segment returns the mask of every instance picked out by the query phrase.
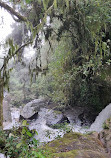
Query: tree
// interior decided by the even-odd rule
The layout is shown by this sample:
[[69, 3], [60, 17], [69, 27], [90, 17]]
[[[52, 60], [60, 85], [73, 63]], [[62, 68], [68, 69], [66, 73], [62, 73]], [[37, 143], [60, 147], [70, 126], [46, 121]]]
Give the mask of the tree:
[[[57, 12], [53, 10], [53, 13], [51, 17], [51, 21], [58, 18], [61, 22], [61, 24], [55, 32], [54, 28], [47, 28], [49, 33], [45, 32], [46, 38], [47, 40], [50, 36], [54, 36], [59, 41], [63, 40], [64, 36], [64, 43], [62, 43], [61, 49], [57, 52], [59, 55], [55, 57], [52, 63], [51, 71], [52, 71], [48, 80], [54, 87], [47, 87], [50, 89], [52, 88], [50, 95], [52, 96], [52, 92], [56, 100], [60, 102], [60, 100], [64, 104], [70, 104], [75, 105], [78, 100], [78, 105], [84, 101], [85, 105], [89, 105], [97, 110], [101, 110], [105, 105], [107, 105], [111, 98], [108, 95], [111, 91], [111, 86], [107, 81], [101, 79], [103, 75], [102, 71], [104, 70], [110, 69], [111, 59], [110, 61], [111, 53], [110, 55], [111, 47], [111, 35], [110, 33], [111, 29], [110, 24], [111, 26], [111, 18], [110, 20], [111, 12], [111, 2], [102, 0], [103, 1], [95, 1], [78, 1], [78, 4], [75, 0], [71, 5], [69, 5], [70, 9], [63, 7], [57, 8]], [[106, 94], [105, 92], [107, 92], [107, 97], [106, 98], [101, 95], [100, 92], [103, 92], [103, 94]], [[70, 50], [65, 49], [64, 51], [65, 46]], [[70, 45], [68, 48], [68, 41]], [[62, 4], [58, 6], [63, 6]]]
[[[0, 84], [1, 82], [0, 87], [0, 127], [2, 124], [3, 118], [2, 114], [3, 108], [2, 109], [3, 97], [3, 88], [4, 86], [8, 86], [9, 74], [11, 70], [9, 69], [7, 69], [8, 62], [9, 62], [11, 58], [17, 56], [21, 49], [30, 44], [33, 42], [32, 39], [29, 39], [29, 41], [26, 41], [26, 43], [18, 47], [15, 43], [15, 46], [13, 42], [10, 38], [8, 42], [8, 43], [10, 47], [7, 55], [3, 60], [4, 60], [3, 63], [2, 67], [0, 69], [0, 82], [1, 80]], [[9, 6], [11, 5], [7, 4], [5, 3], [7, 2], [0, 1], [0, 6], [8, 11], [12, 16], [16, 22], [27, 22], [29, 24], [27, 17], [26, 17], [22, 15], [13, 8]], [[12, 1], [12, 5], [15, 7], [16, 4], [18, 4], [18, 2], [14, 1]], [[26, 1], [25, 6], [26, 5], [27, 5], [26, 3], [30, 3], [30, 0], [28, 1]], [[31, 22], [30, 25], [31, 27]], [[38, 34], [37, 37], [38, 39]], [[34, 2], [35, 4], [35, 1]]]

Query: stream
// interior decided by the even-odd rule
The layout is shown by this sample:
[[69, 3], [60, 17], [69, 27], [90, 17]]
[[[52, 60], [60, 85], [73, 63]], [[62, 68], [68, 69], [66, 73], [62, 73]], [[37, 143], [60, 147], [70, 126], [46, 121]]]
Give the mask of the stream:
[[[64, 128], [58, 129], [54, 129], [46, 125], [46, 116], [49, 111], [49, 109], [45, 108], [41, 108], [39, 112], [38, 111], [38, 115], [37, 119], [36, 119], [29, 121], [28, 120], [29, 125], [29, 129], [31, 130], [35, 129], [38, 133], [38, 135], [35, 135], [35, 138], [41, 142], [48, 142], [53, 140], [58, 137], [62, 137], [66, 132], [66, 130], [70, 130], [70, 129], [75, 132], [79, 132], [83, 133], [87, 131], [87, 129], [83, 127], [80, 126], [81, 122], [78, 120], [76, 123], [76, 125], [73, 121], [72, 122], [70, 117], [67, 118], [70, 120], [70, 124], [69, 124], [63, 129]], [[16, 108], [11, 108], [11, 112], [12, 122], [4, 122], [3, 124], [4, 130], [7, 130], [13, 128], [13, 126], [15, 127], [19, 127], [21, 124], [21, 122], [19, 122], [20, 113], [20, 109]]]
[[[103, 127], [102, 127], [105, 120], [109, 118], [111, 115], [111, 104], [109, 104], [106, 108], [102, 110], [96, 118], [94, 122], [91, 126], [86, 128], [82, 126], [81, 125], [81, 121], [78, 119], [76, 122], [76, 124], [72, 121], [70, 116], [68, 116], [68, 118], [70, 122], [63, 130], [63, 128], [59, 129], [54, 129], [46, 125], [46, 116], [49, 111], [49, 109], [45, 108], [41, 108], [39, 112], [38, 111], [38, 115], [37, 119], [35, 119], [28, 121], [29, 125], [29, 129], [31, 130], [35, 129], [38, 133], [38, 135], [35, 135], [35, 138], [41, 142], [48, 142], [53, 140], [58, 137], [63, 137], [63, 136], [66, 132], [67, 128], [68, 130], [70, 129], [75, 132], [78, 132], [83, 133], [91, 131], [95, 131], [99, 132], [102, 131]], [[19, 127], [21, 124], [21, 122], [19, 122], [20, 113], [20, 109], [16, 108], [11, 108], [11, 112], [12, 122], [5, 122], [3, 123], [4, 129], [5, 130], [13, 128], [13, 126], [15, 127]]]

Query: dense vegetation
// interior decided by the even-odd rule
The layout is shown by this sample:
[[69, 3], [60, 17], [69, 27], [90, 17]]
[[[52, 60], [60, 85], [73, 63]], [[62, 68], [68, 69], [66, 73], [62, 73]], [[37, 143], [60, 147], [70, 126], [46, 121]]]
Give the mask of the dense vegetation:
[[30, 131], [27, 126], [28, 124], [25, 119], [22, 124], [21, 128], [15, 129], [14, 128], [11, 132], [10, 130], [8, 131], [0, 131], [0, 152], [4, 153], [5, 155], [10, 157], [11, 158], [32, 158], [30, 157], [37, 158], [46, 158], [44, 153], [48, 151], [40, 149], [38, 149], [39, 145], [39, 141], [34, 138], [34, 134], [39, 134], [34, 130], [32, 130]]
[[[110, 1], [106, 1], [102, 0], [98, 1], [92, 1], [94, 0], [90, 1], [54, 1], [54, 8], [48, 14], [50, 17], [50, 25], [48, 25], [43, 22], [41, 24], [42, 31], [44, 34], [45, 38], [49, 43], [50, 49], [48, 53], [48, 72], [46, 76], [42, 78], [42, 82], [38, 86], [38, 91], [46, 95], [51, 97], [55, 101], [57, 101], [65, 106], [70, 105], [72, 106], [77, 105], [88, 106], [92, 107], [95, 111], [97, 110], [99, 111], [109, 103], [111, 99], [110, 96], [111, 89], [110, 82], [110, 64], [111, 36], [110, 32], [111, 28], [110, 26], [111, 22], [111, 12]], [[46, 5], [44, 0], [43, 7], [47, 13], [46, 8], [49, 7], [49, 11], [53, 4], [52, 1], [47, 1]], [[31, 21], [34, 27], [38, 27], [38, 20], [35, 15], [34, 20], [32, 17]], [[37, 36], [35, 46], [39, 49], [41, 47], [36, 43], [40, 41], [39, 36]], [[38, 4], [36, 3], [35, 7], [37, 11]], [[41, 71], [39, 66], [38, 70]], [[31, 71], [34, 72], [35, 68]], [[43, 47], [47, 47], [47, 44]], [[38, 11], [36, 14], [39, 15]], [[32, 16], [34, 13], [32, 11]], [[43, 26], [45, 25], [45, 29]]]

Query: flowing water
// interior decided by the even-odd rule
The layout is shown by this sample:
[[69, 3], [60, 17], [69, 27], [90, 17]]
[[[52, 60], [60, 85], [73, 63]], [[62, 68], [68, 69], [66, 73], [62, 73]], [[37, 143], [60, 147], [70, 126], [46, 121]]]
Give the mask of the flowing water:
[[[38, 135], [35, 135], [35, 138], [39, 140], [41, 142], [48, 142], [55, 139], [57, 137], [62, 137], [65, 133], [66, 132], [65, 129], [67, 128], [68, 130], [70, 129], [75, 132], [79, 132], [83, 133], [87, 131], [85, 128], [81, 127], [81, 122], [78, 120], [75, 125], [74, 123], [70, 118], [69, 116], [68, 118], [70, 122], [70, 124], [65, 128], [64, 129], [60, 128], [62, 129], [52, 129], [52, 128], [47, 126], [46, 123], [46, 116], [49, 110], [50, 109], [45, 108], [41, 108], [39, 112], [38, 113], [38, 118], [34, 120], [30, 121], [28, 121], [29, 123], [29, 128], [30, 130], [35, 129], [38, 133]], [[10, 129], [14, 127], [12, 126], [16, 127], [20, 126], [21, 123], [19, 121], [20, 113], [20, 109], [16, 108], [11, 108], [11, 112], [12, 122], [4, 122], [4, 130]]]
[[[46, 116], [49, 111], [49, 109], [45, 108], [41, 108], [39, 112], [38, 113], [38, 118], [27, 122], [29, 122], [29, 128], [30, 130], [35, 129], [38, 133], [38, 135], [35, 135], [35, 138], [39, 140], [41, 142], [48, 142], [56, 138], [57, 137], [62, 137], [65, 133], [66, 131], [62, 129], [54, 129], [46, 125]], [[68, 117], [69, 122], [70, 120], [70, 124], [68, 124], [67, 129], [70, 129], [75, 132], [86, 133], [84, 132], [95, 131], [100, 132], [103, 128], [102, 126], [106, 119], [108, 119], [111, 115], [111, 104], [109, 104], [106, 108], [102, 110], [96, 118], [93, 124], [88, 128], [87, 129], [81, 126], [81, 122], [78, 118], [75, 125], [74, 121], [70, 115]], [[16, 108], [11, 108], [11, 112], [12, 122], [4, 122], [3, 124], [4, 126], [4, 130], [9, 129], [14, 127], [12, 126], [17, 127], [21, 125], [21, 123], [19, 121], [20, 113], [20, 109]]]
[[111, 103], [105, 107], [99, 114], [96, 118], [93, 124], [91, 125], [90, 130], [91, 131], [95, 131], [99, 132], [102, 131], [103, 127], [103, 124], [105, 121], [106, 120], [110, 117], [111, 117]]
[[30, 122], [29, 127], [30, 130], [35, 129], [36, 129], [36, 130], [38, 133], [39, 134], [34, 136], [36, 137], [34, 138], [39, 139], [40, 142], [46, 142], [50, 141], [54, 139], [58, 136], [62, 136], [64, 135], [64, 131], [63, 130], [53, 129], [47, 126], [46, 123], [46, 118], [45, 118], [47, 113], [49, 109], [43, 108], [42, 107], [38, 114], [38, 118], [37, 119]]

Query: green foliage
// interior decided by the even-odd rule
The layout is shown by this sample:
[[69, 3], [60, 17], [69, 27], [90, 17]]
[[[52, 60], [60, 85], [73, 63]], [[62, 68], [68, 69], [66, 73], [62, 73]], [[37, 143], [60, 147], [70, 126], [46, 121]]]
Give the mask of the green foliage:
[[29, 3], [33, 0], [25, 0], [27, 4], [28, 3]]
[[[71, 131], [71, 127], [69, 127], [67, 122], [63, 122], [65, 123], [57, 124], [53, 125], [52, 128], [59, 129], [63, 130], [64, 132], [69, 133]], [[57, 138], [58, 138], [58, 137], [57, 136]]]
[[[110, 1], [95, 1], [91, 0], [93, 1], [88, 1], [84, 2], [80, 1], [75, 6], [75, 3], [71, 6], [70, 11], [60, 17], [56, 15], [58, 18], [62, 19], [62, 24], [58, 30], [58, 34], [60, 42], [54, 52], [54, 55], [52, 55], [52, 59], [49, 65], [49, 73], [46, 78], [44, 86], [46, 87], [48, 91], [47, 94], [52, 97], [54, 101], [57, 101], [67, 105], [81, 105], [81, 102], [84, 106], [86, 105], [91, 106], [99, 110], [106, 105], [110, 100], [110, 96], [108, 100], [108, 95], [108, 91], [110, 93], [110, 86], [105, 79], [103, 82], [101, 79], [102, 74], [101, 69], [108, 68], [106, 64], [110, 63], [109, 58], [110, 60], [110, 54], [111, 46], [108, 42], [111, 38], [110, 32], [111, 28], [109, 26], [111, 23], [111, 14]], [[103, 95], [100, 94], [100, 91], [107, 95], [107, 97], [105, 97], [103, 102]], [[64, 38], [61, 36], [67, 36]], [[103, 87], [106, 86], [106, 88]]]
[[[107, 41], [110, 37], [105, 41], [107, 31], [110, 32], [110, 25], [111, 21], [110, 14], [111, 9], [110, 6], [110, 1], [99, 0], [95, 1], [94, 0], [90, 1], [80, 1], [76, 2], [75, 0], [73, 2], [69, 0], [61, 1], [56, 0], [50, 1], [51, 0], [42, 1], [34, 2], [36, 1], [27, 0], [27, 4], [31, 2], [34, 6], [34, 10], [33, 12], [36, 18], [36, 14], [41, 16], [36, 19], [32, 16], [32, 20], [37, 21], [33, 24], [30, 24], [33, 36], [34, 39], [40, 30], [48, 37], [55, 35], [52, 31], [56, 32], [56, 36], [57, 40], [63, 40], [63, 44], [59, 42], [58, 48], [54, 51], [55, 55], [51, 58], [55, 58], [51, 62], [49, 66], [50, 71], [49, 76], [45, 84], [48, 87], [46, 88], [51, 90], [52, 94], [55, 98], [54, 100], [59, 101], [61, 100], [63, 103], [67, 103], [70, 101], [69, 96], [72, 95], [71, 98], [73, 98], [72, 94], [74, 85], [78, 77], [84, 79], [91, 79], [96, 76], [98, 72], [106, 63], [111, 63], [107, 61], [109, 61], [110, 57], [109, 55], [110, 51], [110, 47]], [[49, 15], [53, 25], [53, 19], [57, 18], [61, 21], [61, 25], [56, 29], [50, 26], [51, 28], [48, 35], [48, 27], [44, 30], [43, 28], [46, 23], [47, 15]], [[9, 42], [12, 51], [14, 47], [13, 43], [10, 39]], [[39, 3], [39, 11], [37, 8]], [[63, 39], [62, 36], [67, 37]], [[41, 23], [37, 23], [41, 20]], [[48, 94], [46, 90], [47, 95], [52, 95]], [[9, 50], [9, 55], [11, 52]], [[33, 29], [33, 25], [35, 26]], [[104, 59], [104, 63], [103, 62]]]
[[17, 138], [18, 137], [9, 137], [9, 133], [7, 132], [3, 132], [5, 131], [0, 130], [0, 136], [3, 141], [4, 139], [4, 146], [1, 146], [0, 148], [0, 152], [4, 153], [5, 155], [9, 155], [11, 157], [12, 156], [13, 157], [17, 157], [17, 156], [19, 152], [19, 151], [20, 150], [16, 149], [16, 145], [18, 141]]
[[[35, 136], [33, 135], [38, 134], [35, 130], [32, 130], [30, 131], [27, 126], [28, 126], [27, 122], [25, 119], [22, 124], [22, 127], [17, 129], [13, 129], [13, 130], [8, 132], [0, 131], [0, 152], [4, 153], [4, 154], [14, 158], [32, 158], [30, 157], [37, 158], [45, 158], [44, 153], [44, 151], [40, 149], [38, 149], [39, 143], [40, 142], [33, 137]], [[1, 142], [3, 143], [1, 147]], [[10, 133], [11, 132], [13, 133]]]
[[110, 129], [110, 126], [111, 118], [108, 118], [103, 124], [103, 129], [107, 129], [106, 130]]
[[102, 125], [103, 129], [109, 129], [109, 125], [105, 123], [103, 123], [103, 127]]

